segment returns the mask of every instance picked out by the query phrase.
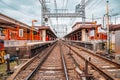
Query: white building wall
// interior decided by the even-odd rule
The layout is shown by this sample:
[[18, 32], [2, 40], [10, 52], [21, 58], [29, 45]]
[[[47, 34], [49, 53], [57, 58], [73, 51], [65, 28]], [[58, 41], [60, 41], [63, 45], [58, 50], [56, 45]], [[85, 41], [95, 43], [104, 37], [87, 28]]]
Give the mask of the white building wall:
[[42, 30], [42, 41], [46, 41], [46, 30]]
[[82, 41], [85, 41], [85, 29], [83, 29], [82, 32]]
[[86, 29], [82, 29], [82, 41], [88, 41], [89, 39], [89, 38], [85, 30]]

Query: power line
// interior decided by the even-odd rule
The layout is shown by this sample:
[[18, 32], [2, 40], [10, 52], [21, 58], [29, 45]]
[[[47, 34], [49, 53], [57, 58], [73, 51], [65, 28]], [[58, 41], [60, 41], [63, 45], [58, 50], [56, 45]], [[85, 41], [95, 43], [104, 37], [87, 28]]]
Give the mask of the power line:
[[[0, 3], [2, 3], [7, 6], [7, 7], [17, 11], [17, 12], [21, 13], [26, 16], [27, 16], [29, 15], [26, 15], [22, 10], [21, 12], [16, 8], [10, 5], [9, 5], [1, 0]], [[32, 18], [33, 17], [29, 16], [30, 17]]]
[[66, 11], [67, 8], [68, 0], [66, 0], [65, 9]]
[[100, 5], [100, 2], [103, 0], [96, 0], [92, 3], [94, 4], [90, 4], [92, 5], [86, 9], [88, 10], [92, 10], [91, 9], [95, 8], [95, 7]]
[[[56, 0], [54, 0], [55, 7], [56, 13], [56, 15], [58, 11], [57, 10], [57, 5]], [[57, 25], [58, 28], [58, 17], [56, 17]]]

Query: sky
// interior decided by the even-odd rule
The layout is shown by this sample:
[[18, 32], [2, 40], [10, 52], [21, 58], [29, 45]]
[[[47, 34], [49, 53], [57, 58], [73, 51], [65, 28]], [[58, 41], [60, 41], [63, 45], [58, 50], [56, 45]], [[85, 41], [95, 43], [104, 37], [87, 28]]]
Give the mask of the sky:
[[[33, 25], [40, 26], [41, 24], [41, 5], [39, 1], [40, 0], [0, 0], [0, 13], [4, 14], [10, 17], [27, 24], [29, 25], [33, 24], [31, 23], [33, 19], [35, 19], [39, 22], [37, 22]], [[85, 9], [86, 21], [92, 21], [92, 17], [93, 15], [93, 20], [98, 22], [98, 24], [102, 24], [102, 19], [104, 14], [106, 14], [106, 0], [86, 0], [87, 4], [86, 2]], [[68, 34], [71, 30], [71, 28], [76, 22], [80, 22], [81, 20], [81, 18], [58, 18], [58, 22], [56, 18], [51, 18], [51, 21], [48, 22], [48, 25], [57, 32], [56, 34], [60, 37], [64, 36], [66, 33], [66, 29], [67, 31]], [[63, 12], [74, 13], [75, 11], [75, 6], [81, 2], [81, 0], [56, 0], [56, 1], [58, 12]], [[120, 23], [120, 5], [120, 0], [109, 0], [109, 14], [111, 17], [111, 23], [118, 24]], [[46, 0], [46, 4], [49, 9], [51, 13], [56, 11], [54, 10], [56, 9], [54, 3], [55, 0]], [[67, 30], [66, 28], [67, 26]]]

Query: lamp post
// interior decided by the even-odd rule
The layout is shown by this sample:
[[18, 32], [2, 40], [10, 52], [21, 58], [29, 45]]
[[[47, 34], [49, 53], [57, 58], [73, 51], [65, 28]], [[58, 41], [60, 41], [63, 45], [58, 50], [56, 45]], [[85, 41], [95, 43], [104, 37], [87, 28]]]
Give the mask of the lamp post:
[[34, 22], [37, 22], [37, 20], [32, 20], [32, 41], [34, 41]]

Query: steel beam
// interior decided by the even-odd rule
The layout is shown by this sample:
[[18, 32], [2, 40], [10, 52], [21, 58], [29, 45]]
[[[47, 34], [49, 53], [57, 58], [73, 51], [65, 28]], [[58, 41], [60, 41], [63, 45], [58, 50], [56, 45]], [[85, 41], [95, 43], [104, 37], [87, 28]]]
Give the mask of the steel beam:
[[74, 17], [83, 17], [83, 15], [79, 13], [47, 13], [43, 14], [46, 15], [50, 18], [51, 17], [55, 18], [58, 17], [62, 17], [64, 18], [69, 17], [67, 18]]

